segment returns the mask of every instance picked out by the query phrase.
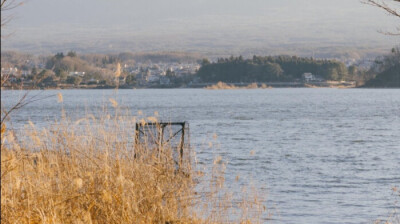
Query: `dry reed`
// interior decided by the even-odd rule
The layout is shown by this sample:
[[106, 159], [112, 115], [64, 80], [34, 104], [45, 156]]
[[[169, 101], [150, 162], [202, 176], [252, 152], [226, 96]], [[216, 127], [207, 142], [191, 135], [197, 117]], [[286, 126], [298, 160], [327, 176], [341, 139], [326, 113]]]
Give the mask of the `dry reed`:
[[376, 219], [375, 224], [400, 224], [400, 219], [399, 208], [400, 190], [399, 188], [395, 187], [393, 187], [392, 190], [393, 194], [395, 197], [396, 198], [394, 203], [393, 206], [393, 210], [389, 212], [389, 213], [388, 217], [384, 220], [377, 220]]
[[259, 87], [257, 83], [255, 83], [255, 82], [243, 87], [239, 87], [232, 84], [233, 85], [230, 85], [226, 83], [222, 82], [219, 82], [215, 84], [210, 86], [205, 87], [205, 89], [213, 90], [228, 89], [256, 89], [260, 88], [264, 89], [271, 88], [264, 83]]
[[[224, 185], [225, 164], [218, 157], [212, 165], [210, 172], [200, 172], [193, 162], [177, 163], [174, 154], [177, 149], [173, 145], [156, 147], [148, 142], [135, 146], [133, 141], [136, 119], [117, 115], [113, 116], [107, 115], [99, 118], [90, 115], [73, 123], [64, 117], [62, 121], [56, 122], [48, 128], [38, 129], [31, 121], [26, 129], [17, 135], [8, 129], [2, 130], [1, 161], [1, 219], [3, 223], [132, 223], [261, 223], [261, 215], [265, 210], [263, 203], [255, 194], [244, 193], [242, 198], [234, 201], [229, 188]], [[142, 118], [140, 122], [153, 121], [157, 117]], [[187, 161], [195, 161], [192, 153]], [[199, 188], [199, 184], [207, 187], [207, 189]], [[116, 108], [116, 102], [110, 101]], [[59, 102], [63, 101], [59, 94]]]
[[213, 90], [220, 89], [235, 89], [239, 88], [234, 85], [230, 85], [223, 82], [217, 82], [219, 83], [209, 86], [205, 87], [205, 89]]

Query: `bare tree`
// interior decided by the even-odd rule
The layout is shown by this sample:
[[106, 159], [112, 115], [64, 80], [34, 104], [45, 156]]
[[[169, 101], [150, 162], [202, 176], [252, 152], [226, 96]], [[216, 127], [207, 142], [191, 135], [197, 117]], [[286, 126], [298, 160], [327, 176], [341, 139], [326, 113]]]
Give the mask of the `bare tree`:
[[2, 32], [1, 36], [2, 38], [5, 36], [3, 30], [4, 27], [12, 20], [13, 16], [12, 14], [9, 14], [9, 11], [23, 4], [23, 1], [15, 0], [1, 0], [0, 10], [1, 12], [1, 26]]
[[[31, 103], [48, 98], [55, 96], [56, 95], [45, 96], [41, 96], [42, 91], [35, 95], [29, 95], [29, 92], [25, 92], [21, 98], [10, 108], [6, 109], [3, 106], [1, 101], [0, 117], [1, 137], [2, 140], [4, 136], [6, 131], [6, 121], [10, 118], [10, 114], [18, 110]], [[23, 1], [15, 0], [1, 0], [0, 6], [1, 16], [1, 28], [2, 30], [7, 23], [11, 21], [12, 16], [7, 13], [5, 16], [6, 12], [7, 12], [23, 4]], [[0, 88], [3, 88], [9, 77], [8, 75], [2, 75], [0, 83]], [[1, 140], [0, 145], [2, 149], [3, 145]], [[3, 39], [3, 35], [1, 36]]]
[[[363, 0], [362, 2], [366, 4], [374, 6], [382, 9], [391, 15], [396, 17], [400, 19], [400, 0]], [[397, 31], [396, 33], [388, 32], [385, 34], [394, 35], [400, 35], [400, 25], [398, 28], [397, 26]]]

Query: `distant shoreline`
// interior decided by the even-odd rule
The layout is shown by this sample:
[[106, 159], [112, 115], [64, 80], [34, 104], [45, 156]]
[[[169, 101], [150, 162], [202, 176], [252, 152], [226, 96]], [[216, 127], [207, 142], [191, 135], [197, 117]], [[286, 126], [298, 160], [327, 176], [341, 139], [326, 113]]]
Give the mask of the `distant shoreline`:
[[162, 85], [136, 86], [130, 86], [126, 85], [118, 86], [114, 86], [82, 85], [77, 86], [69, 85], [58, 86], [40, 87], [33, 87], [29, 86], [23, 87], [17, 85], [9, 86], [3, 86], [1, 90], [43, 90], [66, 89], [116, 89], [114, 88], [123, 89], [181, 89], [185, 88], [200, 89], [256, 89], [279, 88], [360, 88], [360, 86], [356, 86], [356, 82], [345, 82], [328, 81], [324, 82], [270, 82], [236, 83], [225, 83], [221, 82], [215, 83], [203, 83], [189, 84], [180, 86]]

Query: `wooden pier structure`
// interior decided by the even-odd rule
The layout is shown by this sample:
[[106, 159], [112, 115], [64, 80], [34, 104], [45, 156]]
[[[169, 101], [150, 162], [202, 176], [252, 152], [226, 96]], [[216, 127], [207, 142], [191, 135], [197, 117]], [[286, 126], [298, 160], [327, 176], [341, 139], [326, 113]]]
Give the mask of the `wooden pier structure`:
[[138, 144], [143, 144], [152, 145], [159, 150], [160, 150], [166, 145], [170, 146], [177, 149], [179, 154], [177, 163], [182, 163], [185, 157], [190, 159], [189, 153], [190, 147], [189, 122], [147, 122], [145, 123], [136, 123], [135, 149]]

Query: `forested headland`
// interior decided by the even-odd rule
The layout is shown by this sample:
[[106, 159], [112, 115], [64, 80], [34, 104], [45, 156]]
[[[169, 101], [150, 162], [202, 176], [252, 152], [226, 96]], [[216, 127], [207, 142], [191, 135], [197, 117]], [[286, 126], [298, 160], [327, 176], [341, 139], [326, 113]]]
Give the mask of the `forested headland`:
[[390, 54], [384, 56], [376, 60], [376, 61], [372, 70], [376, 71], [377, 75], [372, 79], [368, 80], [365, 85], [365, 87], [380, 87], [395, 88], [400, 87], [400, 48], [393, 48]]
[[204, 82], [215, 82], [219, 81], [226, 82], [263, 82], [286, 81], [294, 81], [302, 79], [303, 73], [311, 73], [321, 80], [331, 80], [338, 81], [354, 79], [357, 73], [353, 68], [350, 72], [344, 63], [333, 60], [326, 60], [293, 56], [254, 56], [250, 59], [245, 59], [241, 56], [237, 57], [232, 57], [228, 58], [219, 58], [217, 62], [211, 63], [207, 60], [203, 60], [202, 65], [197, 74]]

